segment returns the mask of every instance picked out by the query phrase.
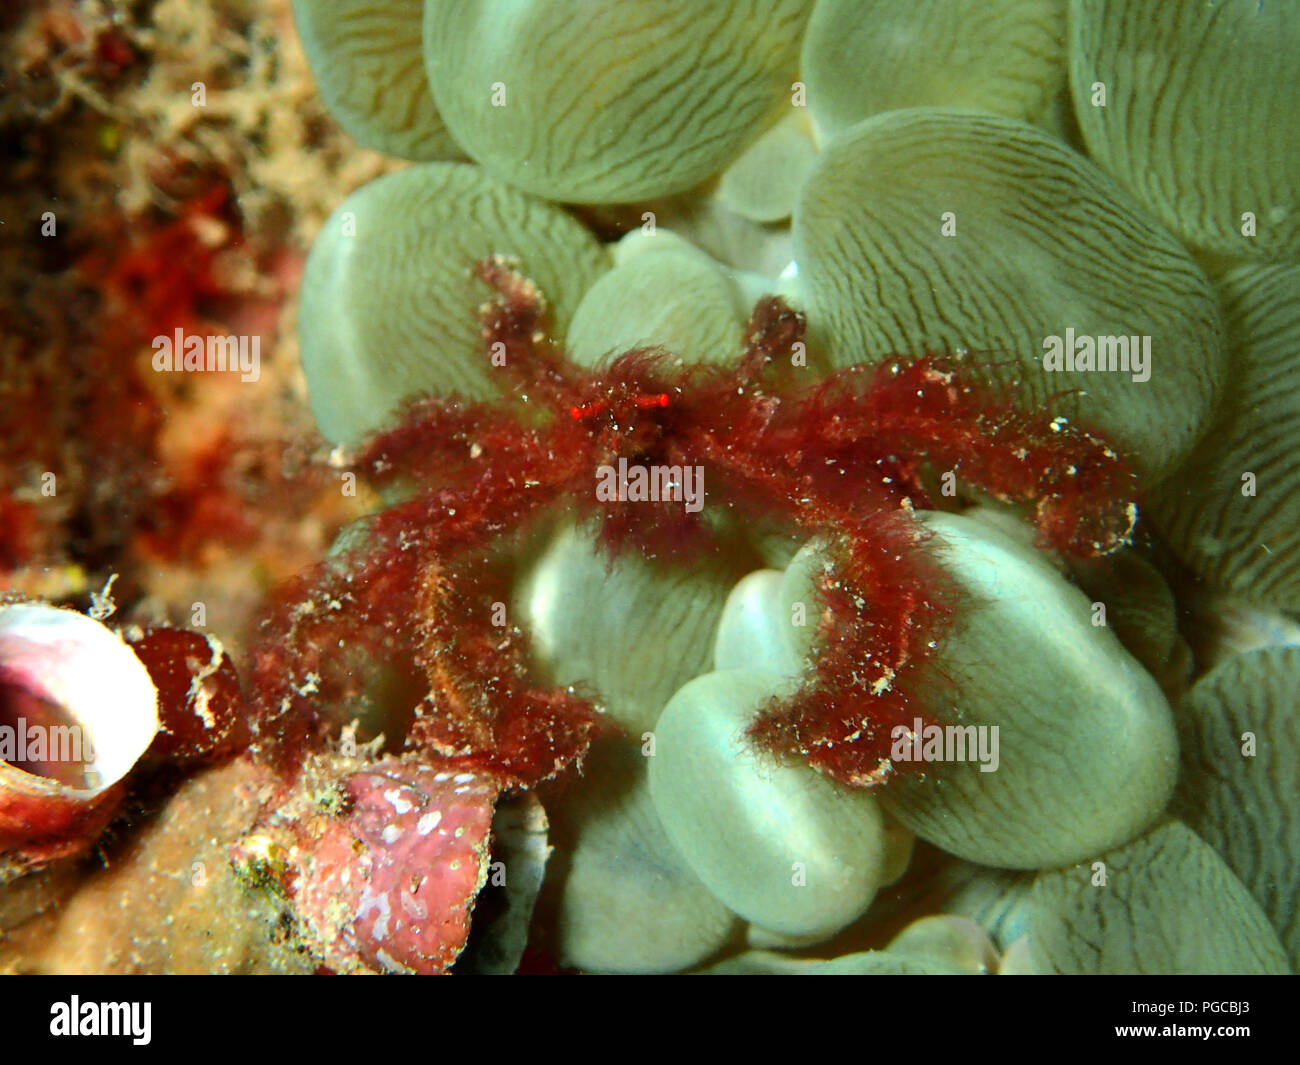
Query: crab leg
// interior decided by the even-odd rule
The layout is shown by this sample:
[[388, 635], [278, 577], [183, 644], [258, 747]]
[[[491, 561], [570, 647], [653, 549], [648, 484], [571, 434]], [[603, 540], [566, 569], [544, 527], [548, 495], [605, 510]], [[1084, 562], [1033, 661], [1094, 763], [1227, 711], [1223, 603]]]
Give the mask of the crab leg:
[[827, 426], [827, 435], [841, 446], [856, 445], [867, 453], [894, 452], [913, 468], [925, 460], [936, 470], [958, 472], [963, 481], [1004, 501], [1037, 500], [1039, 530], [1053, 547], [1086, 557], [1106, 554], [1127, 544], [1136, 519], [1137, 477], [1119, 455], [1100, 438], [1076, 428], [1066, 418], [1019, 411], [1010, 401], [991, 400], [989, 389], [969, 380], [962, 371], [930, 357], [910, 363], [888, 363], [875, 368], [865, 389], [859, 388], [859, 415], [851, 420], [817, 416], [818, 406], [833, 408], [836, 392], [845, 382], [834, 379], [811, 396], [809, 410], [812, 423]]
[[592, 703], [566, 690], [538, 686], [530, 680], [523, 633], [505, 617], [506, 590], [494, 583], [479, 550], [500, 531], [516, 528], [537, 510], [573, 490], [583, 469], [574, 452], [564, 456], [530, 435], [531, 447], [516, 446], [511, 462], [503, 466], [498, 455], [493, 473], [458, 490], [443, 489], [427, 505], [428, 548], [419, 578], [418, 604], [423, 662], [432, 687], [427, 710], [419, 715], [408, 734], [408, 746], [433, 749], [476, 770], [492, 773], [505, 787], [525, 787], [550, 777], [583, 756], [598, 725], [599, 713]]
[[752, 738], [779, 756], [799, 757], [848, 786], [865, 787], [881, 782], [888, 773], [891, 728], [900, 724], [910, 727], [919, 714], [912, 698], [916, 676], [951, 619], [952, 607], [948, 578], [918, 547], [925, 534], [908, 511], [886, 497], [851, 506], [819, 490], [779, 463], [764, 459], [758, 452], [714, 443], [707, 453], [742, 494], [764, 498], [810, 535], [834, 529], [837, 566], [823, 581], [818, 604], [808, 604], [810, 616], [819, 617], [819, 644], [803, 687], [788, 699], [775, 699], [751, 727]]

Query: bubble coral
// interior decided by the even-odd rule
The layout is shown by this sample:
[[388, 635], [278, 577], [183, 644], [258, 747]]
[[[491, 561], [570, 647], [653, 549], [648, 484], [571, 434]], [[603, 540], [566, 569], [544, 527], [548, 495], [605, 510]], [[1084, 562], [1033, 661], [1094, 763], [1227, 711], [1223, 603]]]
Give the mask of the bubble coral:
[[1220, 281], [1235, 375], [1215, 418], [1215, 431], [1207, 435], [1181, 468], [1151, 494], [1151, 511], [1163, 532], [1182, 558], [1213, 585], [1230, 589], [1254, 601], [1290, 610], [1300, 609], [1300, 465], [1294, 461], [1300, 429], [1300, 378], [1294, 370], [1300, 345], [1300, 265], [1247, 265], [1232, 268]]
[[436, 109], [426, 81], [421, 54], [424, 0], [395, 0], [386, 4], [367, 0], [293, 0], [294, 17], [307, 57], [318, 74], [319, 88], [330, 111], [360, 144], [391, 155], [414, 160], [451, 159], [460, 155]]
[[[303, 352], [314, 408], [326, 437], [349, 445], [393, 505], [284, 596], [258, 657], [259, 746], [294, 760], [323, 706], [348, 706], [367, 661], [420, 668], [431, 691], [406, 739], [418, 757], [445, 756], [508, 786], [528, 787], [576, 762], [608, 725], [655, 735], [654, 759], [594, 750], [587, 798], [562, 797], [573, 867], [558, 906], [558, 951], [568, 965], [629, 971], [696, 965], [735, 932], [724, 909], [750, 922], [739, 969], [782, 969], [764, 950], [826, 938], [906, 862], [909, 832], [973, 861], [1040, 870], [1040, 890], [980, 869], [952, 904], [1007, 916], [1003, 970], [1276, 969], [1275, 900], [1250, 898], [1276, 854], [1220, 855], [1161, 815], [1177, 769], [1171, 699], [1189, 672], [1174, 589], [1138, 549], [1114, 554], [1134, 526], [1135, 468], [1175, 553], [1211, 584], [1289, 607], [1297, 546], [1288, 532], [1292, 382], [1285, 357], [1294, 237], [1294, 138], [1270, 133], [1295, 22], [1283, 7], [1246, 1], [1167, 12], [1146, 0], [782, 4], [757, 19], [748, 5], [619, 5], [595, 33], [546, 0], [517, 5], [504, 24], [490, 3], [423, 4], [393, 3], [310, 4], [297, 5], [323, 91], [339, 98], [386, 41], [380, 91], [339, 113], [368, 144], [438, 126], [455, 147], [391, 149], [420, 160], [468, 155], [476, 165], [427, 162], [361, 191], [338, 210], [314, 250], [304, 290]], [[883, 741], [917, 709], [1006, 728], [1001, 772], [960, 765], [908, 776]], [[591, 497], [596, 466], [619, 460], [708, 470], [708, 518], [694, 520], [675, 503], [600, 504]], [[1066, 331], [1148, 336], [1156, 349], [1150, 378], [1046, 368], [1043, 339]], [[963, 501], [1037, 500], [1041, 543], [1106, 557], [1099, 565], [1038, 551], [1007, 513], [921, 514], [944, 467], [961, 474]], [[1145, 915], [1131, 937], [1069, 865], [1099, 851], [1121, 871], [1123, 898]], [[672, 935], [636, 932], [606, 943], [630, 868], [645, 871], [639, 896]], [[1182, 950], [1167, 911], [1208, 926], [1205, 884], [1232, 900], [1206, 951]], [[472, 262], [515, 255], [533, 286], [493, 265], [482, 271], [498, 292], [474, 332]], [[1181, 813], [1222, 852], [1230, 804]], [[932, 963], [852, 953], [831, 968], [910, 972]], [[1268, 460], [1256, 510], [1229, 491], [1240, 467]], [[1265, 822], [1286, 782], [1275, 774], [1250, 778]], [[787, 885], [792, 856], [825, 874], [797, 900]], [[1063, 930], [1082, 921], [1113, 934], [1090, 955]], [[1269, 104], [1247, 107], [1220, 80], [1232, 71]], [[1259, 695], [1274, 734], [1286, 699], [1275, 683]], [[833, 858], [852, 852], [857, 879], [831, 889]], [[808, 316], [807, 373], [786, 363], [804, 320]], [[572, 216], [607, 236], [643, 225], [607, 253]], [[815, 624], [791, 632], [789, 608], [812, 603]], [[786, 885], [773, 869], [749, 876], [746, 859], [783, 863]], [[771, 564], [724, 595], [755, 555]], [[785, 787], [756, 750], [785, 757]], [[838, 802], [800, 806], [817, 784]], [[547, 338], [539, 289], [554, 300]], [[691, 243], [742, 269], [722, 271]], [[859, 838], [837, 845], [854, 816]], [[653, 231], [666, 216], [683, 236]]]
[[1092, 157], [1144, 203], [1154, 216], [1193, 247], [1239, 258], [1293, 259], [1300, 248], [1300, 136], [1290, 118], [1300, 101], [1300, 82], [1295, 78], [1293, 58], [1300, 43], [1300, 26], [1290, 5], [1240, 0], [1210, 5], [1163, 4], [1156, 0], [1071, 0], [1069, 26], [1070, 79], [1083, 138]]
[[502, 7], [475, 3], [425, 4], [424, 65], [436, 107], [456, 141], [486, 170], [538, 196], [566, 202], [611, 203], [666, 195], [695, 186], [728, 163], [770, 124], [791, 91], [803, 29], [812, 7], [810, 0], [679, 0], [651, 5], [601, 0], [584, 5], [581, 20], [564, 4], [525, 2]]

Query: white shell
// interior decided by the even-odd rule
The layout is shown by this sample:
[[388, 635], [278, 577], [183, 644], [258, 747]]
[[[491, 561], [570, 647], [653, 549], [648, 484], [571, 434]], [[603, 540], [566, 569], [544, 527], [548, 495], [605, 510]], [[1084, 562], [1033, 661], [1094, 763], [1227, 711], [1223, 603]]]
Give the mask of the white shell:
[[101, 623], [74, 611], [41, 604], [22, 603], [0, 607], [0, 673], [8, 684], [18, 684], [57, 703], [83, 731], [83, 742], [89, 741], [93, 754], [85, 769], [99, 781], [93, 788], [59, 788], [70, 798], [93, 798], [123, 779], [148, 748], [159, 728], [156, 688], [143, 663], [121, 637]]

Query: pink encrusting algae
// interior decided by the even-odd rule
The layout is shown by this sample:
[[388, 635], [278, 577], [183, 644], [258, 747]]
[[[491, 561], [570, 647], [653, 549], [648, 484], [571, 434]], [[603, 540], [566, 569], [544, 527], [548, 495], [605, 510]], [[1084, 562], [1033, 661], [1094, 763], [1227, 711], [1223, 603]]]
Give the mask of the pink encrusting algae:
[[236, 850], [236, 866], [269, 872], [276, 892], [286, 899], [297, 922], [298, 937], [326, 967], [337, 972], [411, 972], [429, 974], [447, 972], [463, 948], [469, 933], [471, 907], [488, 874], [489, 835], [498, 786], [488, 778], [429, 760], [386, 758], [368, 765], [329, 755], [310, 761], [289, 799], [270, 816], [266, 830], [247, 837]]

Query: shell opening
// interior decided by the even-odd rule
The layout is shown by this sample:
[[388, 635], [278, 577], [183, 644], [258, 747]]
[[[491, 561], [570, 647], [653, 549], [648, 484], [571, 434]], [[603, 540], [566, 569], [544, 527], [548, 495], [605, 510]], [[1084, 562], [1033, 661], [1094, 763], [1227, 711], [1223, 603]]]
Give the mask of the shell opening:
[[0, 608], [0, 760], [29, 775], [51, 779], [76, 797], [92, 798], [124, 778], [150, 745], [159, 727], [156, 689], [143, 663], [118, 635], [95, 620], [74, 611], [38, 604], [18, 604]]

